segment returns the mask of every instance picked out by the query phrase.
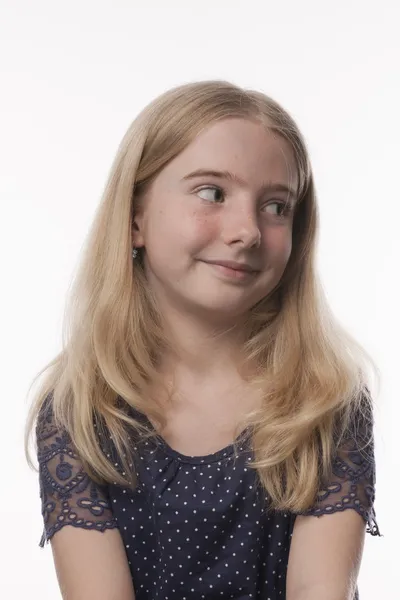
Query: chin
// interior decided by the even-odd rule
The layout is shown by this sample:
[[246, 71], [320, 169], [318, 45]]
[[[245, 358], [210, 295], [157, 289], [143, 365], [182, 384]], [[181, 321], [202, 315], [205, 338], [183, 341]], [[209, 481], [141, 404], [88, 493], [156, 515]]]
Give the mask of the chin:
[[226, 293], [224, 298], [214, 298], [205, 299], [202, 303], [198, 297], [191, 303], [194, 310], [197, 314], [204, 316], [205, 319], [214, 321], [216, 319], [220, 322], [244, 317], [259, 300], [255, 300], [246, 302], [238, 302], [234, 300], [228, 300]]

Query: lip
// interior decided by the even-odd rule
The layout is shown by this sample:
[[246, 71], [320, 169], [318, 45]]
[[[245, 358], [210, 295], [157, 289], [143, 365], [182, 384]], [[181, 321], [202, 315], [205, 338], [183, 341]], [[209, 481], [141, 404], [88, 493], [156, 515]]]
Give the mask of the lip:
[[234, 261], [226, 260], [211, 260], [209, 261], [203, 261], [209, 264], [217, 265], [240, 272], [255, 273], [259, 271], [256, 269], [252, 266], [248, 264]]

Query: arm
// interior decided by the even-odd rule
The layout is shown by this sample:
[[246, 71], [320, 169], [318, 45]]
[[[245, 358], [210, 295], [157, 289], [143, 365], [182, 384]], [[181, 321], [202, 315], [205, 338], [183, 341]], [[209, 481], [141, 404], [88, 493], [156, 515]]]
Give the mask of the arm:
[[361, 409], [355, 411], [348, 429], [336, 452], [327, 481], [323, 482], [316, 503], [309, 509], [297, 515], [295, 520], [289, 556], [287, 576], [287, 600], [352, 600], [358, 598], [357, 579], [361, 562], [365, 538], [365, 525], [368, 524], [367, 532], [374, 536], [381, 536], [375, 518], [374, 504], [375, 492], [375, 467], [372, 408], [369, 399], [365, 396]]
[[365, 536], [365, 523], [358, 513], [352, 509], [318, 518], [311, 516], [296, 516], [289, 556], [287, 579], [287, 600], [353, 600], [360, 566]]
[[134, 600], [134, 593], [132, 579], [121, 535], [110, 505], [107, 486], [101, 486], [94, 482], [85, 471], [68, 434], [64, 431], [58, 431], [54, 422], [51, 403], [47, 403], [40, 413], [36, 430], [40, 489], [44, 530], [40, 544], [42, 548], [47, 541], [51, 542], [55, 568], [63, 600]]
[[135, 600], [132, 580], [121, 536], [117, 529], [111, 529], [104, 532], [90, 531], [69, 526], [63, 528], [55, 534], [51, 540], [55, 568], [63, 600], [87, 600], [93, 598], [97, 600]]

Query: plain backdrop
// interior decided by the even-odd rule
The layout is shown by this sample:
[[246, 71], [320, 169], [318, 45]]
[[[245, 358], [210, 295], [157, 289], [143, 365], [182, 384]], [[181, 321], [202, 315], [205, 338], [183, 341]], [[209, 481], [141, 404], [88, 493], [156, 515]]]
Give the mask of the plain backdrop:
[[27, 468], [23, 453], [23, 428], [28, 405], [27, 392], [33, 376], [59, 351], [64, 299], [119, 142], [135, 115], [154, 97], [170, 87], [193, 80], [220, 78], [265, 92], [280, 102], [294, 116], [305, 136], [314, 169], [321, 214], [319, 265], [326, 292], [339, 319], [372, 355], [381, 370], [382, 384], [376, 402], [377, 517], [383, 538], [367, 536], [359, 582], [362, 600], [400, 598], [398, 569], [399, 423], [398, 375], [399, 371], [400, 306], [399, 163], [400, 49], [399, 36], [400, 10], [398, 1], [339, 0], [334, 3], [315, 0], [244, 1], [220, 0], [185, 1], [59, 0], [0, 0], [0, 105], [0, 233], [1, 429], [1, 491], [0, 598], [55, 600], [60, 598], [49, 545], [42, 551], [38, 546], [42, 528], [37, 474]]

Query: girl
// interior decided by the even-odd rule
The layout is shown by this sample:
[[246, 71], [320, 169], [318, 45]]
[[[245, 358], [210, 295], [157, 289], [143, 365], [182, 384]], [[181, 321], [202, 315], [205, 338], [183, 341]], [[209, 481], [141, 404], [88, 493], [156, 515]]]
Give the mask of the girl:
[[317, 224], [317, 211], [313, 177], [303, 137], [290, 116], [270, 97], [221, 81], [189, 83], [166, 92], [147, 106], [133, 123], [122, 141], [91, 231], [71, 299], [67, 334], [61, 352], [51, 363], [28, 417], [26, 445], [35, 420], [44, 530], [40, 546], [50, 539], [58, 578], [64, 598], [107, 600], [185, 600], [194, 599], [345, 600], [358, 597], [356, 580], [366, 531], [380, 536], [374, 513], [374, 481], [373, 416], [366, 354], [334, 322], [319, 287], [314, 265]]

